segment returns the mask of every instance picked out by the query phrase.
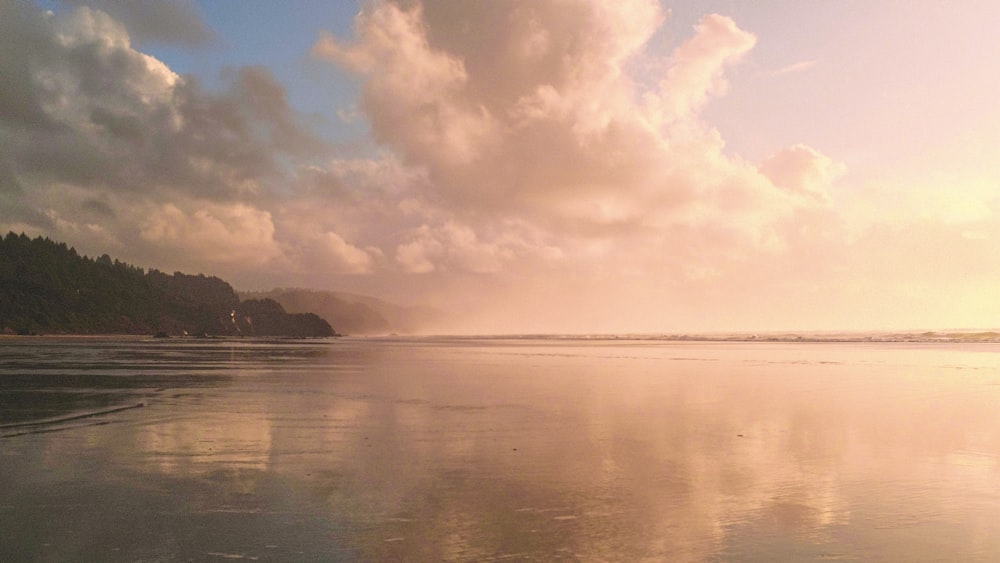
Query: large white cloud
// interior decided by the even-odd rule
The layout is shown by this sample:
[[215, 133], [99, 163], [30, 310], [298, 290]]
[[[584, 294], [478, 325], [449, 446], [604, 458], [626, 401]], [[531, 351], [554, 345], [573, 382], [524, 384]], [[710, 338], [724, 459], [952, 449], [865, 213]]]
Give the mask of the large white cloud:
[[[583, 0], [553, 2], [518, 1], [498, 5], [488, 2], [367, 2], [356, 20], [354, 40], [346, 41], [324, 33], [314, 46], [313, 54], [363, 78], [362, 108], [372, 125], [375, 138], [423, 176], [409, 194], [410, 208], [423, 218], [402, 231], [392, 254], [403, 271], [428, 273], [463, 269], [530, 277], [538, 256], [559, 256], [560, 266], [574, 271], [577, 278], [603, 271], [647, 271], [651, 276], [701, 280], [762, 255], [774, 255], [798, 244], [802, 224], [829, 212], [826, 192], [840, 168], [827, 157], [803, 144], [781, 151], [759, 167], [726, 153], [720, 134], [700, 119], [705, 104], [726, 92], [725, 67], [735, 63], [757, 42], [755, 36], [721, 15], [706, 15], [668, 58], [646, 50], [667, 15], [655, 1], [606, 2]], [[511, 224], [530, 225], [531, 236], [511, 236]]]

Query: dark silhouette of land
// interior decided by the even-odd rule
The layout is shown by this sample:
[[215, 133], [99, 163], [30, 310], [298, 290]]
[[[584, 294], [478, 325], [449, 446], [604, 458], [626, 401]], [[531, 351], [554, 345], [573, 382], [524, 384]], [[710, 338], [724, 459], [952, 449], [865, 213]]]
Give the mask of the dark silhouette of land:
[[374, 297], [341, 292], [308, 290], [304, 289], [275, 289], [267, 292], [240, 292], [241, 297], [248, 298], [271, 299], [279, 303], [287, 312], [314, 312], [334, 326], [342, 333], [357, 335], [371, 335], [397, 333], [406, 334], [418, 333], [434, 327], [444, 319], [444, 313], [428, 307], [410, 307], [393, 304]]
[[11, 232], [0, 241], [0, 331], [9, 334], [139, 334], [210, 336], [259, 336], [324, 337], [337, 335], [329, 323], [315, 314], [306, 312], [290, 314], [278, 303], [269, 299], [249, 299], [242, 302], [230, 284], [216, 277], [179, 273], [167, 274], [154, 269], [147, 270], [111, 259], [106, 253], [95, 259], [79, 255], [74, 248], [40, 237], [34, 239]]

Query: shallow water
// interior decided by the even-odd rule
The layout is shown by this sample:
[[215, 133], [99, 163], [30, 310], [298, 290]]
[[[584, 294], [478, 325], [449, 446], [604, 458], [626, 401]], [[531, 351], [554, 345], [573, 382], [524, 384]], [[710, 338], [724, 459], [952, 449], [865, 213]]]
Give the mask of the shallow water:
[[327, 341], [254, 341], [27, 338], [0, 341], [0, 561], [135, 560], [456, 561], [525, 560], [550, 561], [1000, 560], [1000, 344], [691, 342], [549, 339], [342, 339]]

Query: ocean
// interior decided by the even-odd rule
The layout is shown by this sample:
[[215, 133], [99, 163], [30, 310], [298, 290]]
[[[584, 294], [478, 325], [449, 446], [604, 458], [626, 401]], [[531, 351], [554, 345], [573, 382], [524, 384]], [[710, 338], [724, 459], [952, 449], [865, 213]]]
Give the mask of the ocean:
[[1000, 561], [1000, 343], [956, 341], [702, 341], [601, 337], [441, 337], [266, 340], [26, 337], [0, 339], [0, 561], [820, 561]]

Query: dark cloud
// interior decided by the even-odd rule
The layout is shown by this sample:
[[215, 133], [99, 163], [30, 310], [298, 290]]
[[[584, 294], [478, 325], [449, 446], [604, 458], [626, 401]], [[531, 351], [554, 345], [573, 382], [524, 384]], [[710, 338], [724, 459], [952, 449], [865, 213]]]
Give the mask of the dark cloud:
[[[219, 91], [209, 92], [192, 76], [179, 76], [163, 63], [135, 47], [134, 33], [142, 39], [194, 43], [203, 33], [180, 34], [172, 23], [187, 21], [190, 5], [132, 2], [91, 4], [54, 13], [42, 11], [29, 2], [0, 2], [0, 226], [36, 235], [41, 233], [94, 253], [112, 252], [131, 262], [192, 271], [233, 272], [272, 265], [291, 268], [283, 253], [321, 241], [327, 257], [346, 258], [355, 272], [371, 260], [325, 225], [304, 229], [310, 241], [282, 240], [275, 230], [275, 209], [310, 186], [301, 180], [304, 165], [324, 154], [326, 147], [288, 103], [284, 88], [262, 67], [227, 69]], [[141, 14], [155, 19], [164, 16], [153, 29], [134, 22]], [[92, 5], [107, 7], [112, 16]]]
[[194, 0], [62, 0], [71, 7], [87, 6], [101, 10], [125, 24], [131, 37], [139, 43], [158, 42], [191, 46], [203, 46], [216, 39], [215, 33], [204, 24]]
[[[219, 94], [208, 93], [191, 77], [179, 77], [159, 61], [131, 47], [129, 32], [122, 24], [99, 10], [82, 7], [70, 13], [46, 14], [17, 3], [0, 5], [0, 70], [5, 86], [0, 95], [0, 170], [6, 171], [7, 184], [45, 183], [46, 179], [119, 192], [173, 190], [215, 200], [239, 199], [266, 192], [271, 186], [283, 183], [282, 159], [287, 155], [305, 155], [321, 146], [289, 108], [283, 89], [263, 67], [232, 70], [227, 90]], [[121, 3], [132, 7], [154, 10], [149, 3]]]
[[32, 61], [50, 60], [53, 55], [51, 34], [46, 32], [46, 21], [28, 2], [5, 2], [0, 4], [0, 78], [4, 86], [0, 89], [0, 119], [5, 130], [47, 127], [52, 125], [42, 106], [32, 74]]
[[320, 145], [315, 138], [304, 133], [304, 129], [298, 117], [288, 104], [284, 87], [276, 81], [266, 68], [258, 66], [240, 67], [232, 81], [232, 95], [240, 104], [246, 114], [255, 116], [258, 121], [267, 123], [267, 139], [273, 147], [309, 151], [318, 149]]
[[107, 219], [112, 219], [116, 217], [115, 212], [107, 202], [95, 199], [86, 199], [81, 205], [82, 210], [100, 218]]
[[55, 226], [51, 219], [42, 212], [25, 202], [19, 194], [12, 194], [0, 189], [0, 221], [6, 225], [8, 229], [14, 229], [23, 230], [25, 226], [45, 230], [50, 230]]

